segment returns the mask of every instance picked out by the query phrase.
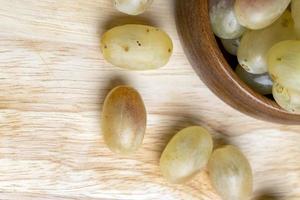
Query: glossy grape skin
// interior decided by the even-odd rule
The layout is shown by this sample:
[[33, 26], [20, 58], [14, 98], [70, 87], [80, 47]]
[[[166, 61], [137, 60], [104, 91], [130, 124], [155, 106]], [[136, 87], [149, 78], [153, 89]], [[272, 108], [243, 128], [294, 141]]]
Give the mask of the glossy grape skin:
[[170, 58], [172, 54], [173, 50], [173, 45], [172, 41], [168, 35], [160, 29], [150, 26], [134, 24], [127, 24], [129, 25], [118, 26], [111, 29], [104, 33], [101, 39], [101, 48], [103, 56], [106, 60], [115, 66], [130, 70], [147, 70], [156, 69], [166, 65]]
[[238, 48], [239, 47], [241, 38], [237, 38], [235, 39], [221, 39], [222, 44], [226, 51], [232, 55], [235, 55], [236, 57]]
[[296, 40], [286, 40], [288, 41], [283, 41], [273, 46], [268, 53], [268, 60], [269, 72], [273, 80], [285, 87], [296, 90], [300, 90], [300, 41]]
[[274, 83], [273, 90], [273, 96], [276, 102], [284, 109], [292, 113], [295, 113], [300, 114], [300, 87], [298, 91], [297, 90], [289, 89], [277, 83]]
[[214, 187], [223, 200], [247, 200], [251, 198], [253, 187], [253, 180], [251, 167], [246, 157], [234, 146], [229, 145], [215, 150], [210, 158], [208, 166], [209, 174], [210, 179]]
[[212, 152], [213, 147], [213, 143], [211, 135], [204, 128], [197, 126], [193, 126], [184, 129], [178, 132], [171, 140], [167, 145], [161, 156], [160, 161], [160, 168], [163, 175], [169, 182], [174, 183], [183, 183], [189, 180], [198, 172], [205, 167]]
[[102, 113], [102, 118], [101, 122], [104, 139], [109, 148], [114, 152], [122, 155], [126, 155], [134, 153], [141, 145], [143, 140], [146, 128], [146, 120], [147, 122], [146, 110], [142, 99], [138, 92], [134, 89], [128, 86], [118, 86], [111, 91], [107, 96], [104, 103]]
[[239, 24], [235, 15], [234, 10], [234, 0], [210, 0], [209, 3], [209, 8], [210, 20], [211, 24], [214, 34], [220, 38], [225, 39], [233, 39], [238, 38], [244, 33], [245, 29], [244, 27]]
[[263, 95], [267, 95], [272, 93], [272, 89], [273, 83], [268, 73], [260, 74], [253, 74], [249, 73], [245, 70], [239, 65], [238, 65], [235, 71], [241, 80], [242, 80], [251, 88], [258, 93]]
[[295, 25], [295, 29], [297, 34], [298, 40], [300, 37], [300, 1], [298, 0], [292, 0], [291, 7], [292, 14], [294, 21]]
[[243, 36], [241, 40], [240, 46], [239, 46], [237, 55], [239, 63], [244, 69], [250, 73], [257, 74], [261, 74], [266, 73], [268, 69], [267, 60], [267, 53], [270, 48], [275, 44], [281, 41], [291, 39], [295, 39], [296, 37], [293, 20], [290, 12], [286, 11], [275, 23], [268, 27], [264, 29], [260, 30], [250, 30], [246, 32]]
[[235, 5], [235, 12], [238, 20], [240, 24], [250, 29], [256, 30], [259, 29], [265, 28], [270, 25], [278, 19], [286, 9], [290, 3], [291, 0], [236, 0]]
[[141, 14], [146, 11], [147, 8], [152, 4], [153, 0], [114, 0], [114, 4], [117, 10], [118, 10], [121, 12], [131, 15], [137, 15]]

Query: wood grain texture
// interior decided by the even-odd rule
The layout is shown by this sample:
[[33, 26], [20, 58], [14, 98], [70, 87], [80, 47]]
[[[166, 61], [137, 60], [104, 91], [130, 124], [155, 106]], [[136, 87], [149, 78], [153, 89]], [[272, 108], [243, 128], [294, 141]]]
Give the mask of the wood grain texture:
[[231, 106], [244, 113], [262, 120], [286, 124], [295, 124], [300, 125], [300, 115], [293, 114], [289, 113], [281, 108], [273, 101], [255, 92], [240, 79], [238, 77], [229, 65], [217, 44], [215, 37], [210, 27], [208, 7], [208, 0], [193, 0], [185, 1], [177, 0], [177, 13], [178, 29], [181, 34], [183, 43], [188, 56], [197, 73], [213, 92]]
[[[110, 0], [9, 0], [0, 0], [0, 116], [0, 199], [10, 199], [77, 200], [81, 199], [100, 200], [152, 200], [156, 199], [173, 200], [220, 200], [211, 187], [206, 171], [201, 172], [193, 181], [184, 185], [170, 185], [162, 178], [158, 168], [158, 161], [163, 148], [174, 133], [187, 126], [197, 124], [203, 125], [212, 131], [216, 144], [229, 143], [236, 145], [245, 153], [253, 167], [255, 182], [255, 193], [253, 199], [262, 200], [264, 196], [272, 196], [276, 199], [293, 200], [300, 199], [300, 126], [286, 126], [255, 120], [236, 111], [217, 98], [199, 79], [188, 62], [182, 50], [176, 30], [174, 7], [176, 3], [172, 0], [156, 0], [149, 11], [136, 20], [159, 26], [168, 32], [174, 41], [174, 54], [169, 64], [159, 70], [147, 72], [129, 72], [114, 67], [103, 60], [99, 48], [100, 35], [110, 26], [133, 20], [115, 11]], [[121, 157], [110, 152], [103, 142], [100, 124], [100, 116], [102, 104], [108, 91], [118, 84], [129, 84], [139, 90], [144, 99], [148, 113], [148, 126], [143, 146], [136, 154], [130, 157]]]

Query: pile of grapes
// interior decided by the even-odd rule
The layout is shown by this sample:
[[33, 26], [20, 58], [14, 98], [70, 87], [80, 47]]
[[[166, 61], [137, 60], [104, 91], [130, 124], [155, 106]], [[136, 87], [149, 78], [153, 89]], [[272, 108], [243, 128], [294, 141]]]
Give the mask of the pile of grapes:
[[214, 34], [220, 39], [226, 51], [232, 55], [237, 56], [238, 64], [236, 71], [237, 75], [254, 90], [263, 95], [267, 95], [272, 94], [277, 103], [284, 109], [291, 112], [300, 114], [300, 39], [300, 9], [300, 0], [210, 0], [209, 4], [210, 20]]

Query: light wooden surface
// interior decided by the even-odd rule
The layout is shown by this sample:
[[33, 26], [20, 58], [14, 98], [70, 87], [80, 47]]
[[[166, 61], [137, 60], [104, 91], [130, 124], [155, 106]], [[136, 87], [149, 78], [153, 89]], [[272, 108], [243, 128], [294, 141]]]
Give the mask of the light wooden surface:
[[[208, 90], [206, 86], [198, 79], [183, 53], [175, 27], [173, 0], [156, 0], [150, 10], [138, 19], [163, 28], [171, 35], [175, 46], [174, 54], [169, 64], [159, 70], [147, 72], [131, 72], [118, 69], [104, 61], [99, 50], [99, 40], [101, 33], [111, 26], [128, 22], [128, 18], [113, 10], [111, 0], [0, 0], [0, 170], [0, 199], [14, 199], [73, 200], [77, 199], [150, 200], [158, 199], [169, 200], [192, 200], [196, 199], [207, 200], [218, 200], [219, 198], [212, 189], [205, 170], [189, 183], [184, 185], [170, 185], [161, 177], [158, 167], [159, 156], [170, 137], [181, 128], [193, 124], [203, 125], [213, 131], [217, 144], [225, 142], [237, 145], [248, 157], [253, 167], [255, 180], [255, 193], [253, 199], [262, 200], [261, 196], [273, 196], [275, 200], [281, 199], [294, 200], [300, 199], [300, 126], [290, 126], [278, 125], [255, 120], [236, 111], [226, 105]], [[107, 92], [117, 84], [130, 84], [139, 90], [145, 101], [149, 115], [148, 127], [143, 146], [136, 154], [130, 157], [121, 157], [110, 152], [103, 143], [100, 126], [100, 115], [102, 103]]]

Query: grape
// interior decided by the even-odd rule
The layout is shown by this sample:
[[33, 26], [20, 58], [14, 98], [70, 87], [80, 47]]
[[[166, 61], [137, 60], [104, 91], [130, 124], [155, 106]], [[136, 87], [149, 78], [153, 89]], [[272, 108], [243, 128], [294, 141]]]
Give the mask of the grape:
[[264, 28], [270, 25], [279, 18], [286, 9], [291, 1], [292, 0], [236, 0], [235, 5], [235, 12], [238, 20], [240, 24], [250, 29], [255, 29], [255, 30]]
[[211, 135], [204, 128], [196, 126], [192, 126], [184, 129], [177, 133], [171, 140], [166, 147], [160, 159], [160, 168], [162, 173], [167, 180], [173, 183], [181, 183], [185, 182], [189, 180], [206, 165], [211, 154], [213, 147], [213, 143]]
[[114, 152], [125, 155], [133, 153], [139, 148], [142, 143], [144, 137], [146, 126], [146, 112], [144, 104], [142, 99], [138, 92], [134, 89], [128, 86], [118, 86], [111, 91], [107, 96], [104, 103], [102, 114], [102, 130], [104, 137], [104, 139], [109, 148]]
[[287, 41], [283, 41], [273, 46], [268, 53], [268, 60], [269, 72], [273, 80], [287, 88], [298, 90], [300, 89], [300, 41], [296, 40], [289, 40]]
[[231, 54], [236, 56], [237, 54], [238, 46], [239, 48], [241, 38], [238, 38], [234, 39], [221, 39], [221, 41], [226, 51]]
[[101, 48], [104, 58], [109, 62], [116, 66], [127, 69], [134, 70], [144, 70], [155, 69], [164, 66], [169, 60], [172, 54], [173, 48], [172, 40], [170, 38], [166, 33], [157, 28], [149, 26], [143, 25], [130, 24], [113, 28], [105, 33], [102, 37], [101, 42]]
[[229, 145], [222, 148], [215, 150], [210, 158], [208, 166], [209, 174], [212, 184], [223, 200], [247, 200], [251, 197], [252, 193], [253, 182], [251, 166], [245, 156], [234, 146]]
[[295, 29], [299, 40], [300, 36], [300, 1], [298, 0], [292, 0], [291, 6], [292, 14], [295, 24]]
[[210, 0], [209, 2], [209, 6], [210, 20], [212, 27], [214, 33], [219, 37], [225, 39], [232, 39], [237, 38], [241, 36], [245, 30], [245, 28], [239, 24], [236, 18], [234, 11], [234, 0]]
[[291, 39], [295, 39], [296, 37], [293, 20], [289, 11], [286, 11], [275, 23], [268, 27], [264, 29], [260, 30], [250, 30], [246, 32], [243, 36], [241, 40], [240, 46], [239, 46], [237, 55], [239, 63], [244, 69], [250, 73], [259, 74], [266, 73], [268, 68], [267, 65], [267, 53], [270, 48], [275, 44], [281, 41]]
[[138, 15], [142, 13], [152, 4], [153, 0], [114, 0], [114, 4], [118, 11], [131, 15]]
[[290, 112], [296, 113], [300, 114], [300, 89], [299, 91], [291, 89], [286, 88], [278, 83], [274, 83], [273, 90], [273, 96], [276, 102], [284, 109]]
[[243, 69], [240, 65], [238, 65], [235, 71], [240, 78], [242, 80], [252, 89], [260, 94], [264, 95], [271, 94], [272, 92], [272, 87], [273, 83], [268, 73], [260, 74], [253, 74], [249, 73]]

